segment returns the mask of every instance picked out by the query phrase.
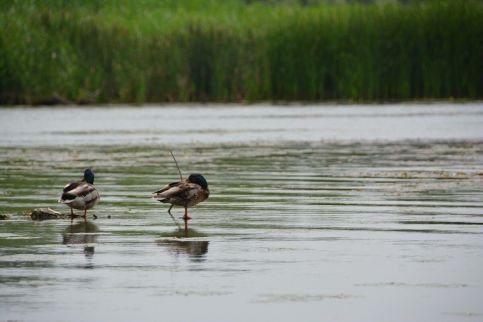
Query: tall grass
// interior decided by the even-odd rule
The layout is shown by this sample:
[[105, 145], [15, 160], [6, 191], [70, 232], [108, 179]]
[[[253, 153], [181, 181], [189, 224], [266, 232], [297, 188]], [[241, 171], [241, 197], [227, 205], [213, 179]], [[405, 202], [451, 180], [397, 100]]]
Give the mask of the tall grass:
[[479, 1], [436, 1], [365, 5], [357, 4], [300, 6], [296, 4], [265, 5], [259, 2], [248, 4], [240, 0], [163, 0], [103, 0], [3, 0], [0, 4], [0, 104], [42, 104], [56, 97], [70, 101], [115, 102], [129, 103], [211, 101], [223, 102], [273, 100], [278, 101], [307, 101], [336, 100], [369, 101], [432, 98], [483, 98], [483, 4]]

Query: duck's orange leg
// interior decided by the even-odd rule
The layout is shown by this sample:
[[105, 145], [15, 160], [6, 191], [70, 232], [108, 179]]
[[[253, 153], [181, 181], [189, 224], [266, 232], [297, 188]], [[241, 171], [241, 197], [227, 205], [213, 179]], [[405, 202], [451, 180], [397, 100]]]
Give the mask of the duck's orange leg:
[[184, 226], [185, 237], [188, 237], [189, 233], [188, 235], [188, 220], [186, 219], [184, 219], [185, 227]]
[[183, 221], [184, 220], [186, 221], [191, 219], [192, 218], [188, 216], [188, 209], [189, 208], [185, 207], [185, 212], [183, 217]]
[[185, 226], [184, 233], [185, 231], [185, 237], [188, 237], [189, 233], [188, 235], [188, 222], [191, 218], [188, 216], [187, 207], [185, 207], [185, 213], [183, 217], [184, 222]]

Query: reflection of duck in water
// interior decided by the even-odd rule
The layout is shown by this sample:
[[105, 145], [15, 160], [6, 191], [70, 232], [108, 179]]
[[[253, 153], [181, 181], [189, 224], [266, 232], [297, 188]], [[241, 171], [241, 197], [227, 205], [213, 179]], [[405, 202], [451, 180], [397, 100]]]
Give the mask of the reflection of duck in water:
[[97, 239], [98, 226], [91, 222], [80, 222], [69, 226], [64, 230], [63, 235], [63, 244], [84, 244], [95, 243]]
[[172, 253], [179, 254], [186, 254], [193, 258], [197, 258], [202, 259], [204, 255], [208, 252], [208, 246], [209, 242], [207, 241], [180, 240], [174, 239], [168, 239], [164, 240], [158, 240], [157, 244], [161, 246], [167, 246]]
[[71, 219], [74, 216], [73, 209], [84, 210], [84, 220], [86, 220], [87, 210], [93, 208], [99, 200], [100, 198], [99, 194], [94, 185], [94, 174], [90, 168], [85, 170], [83, 180], [79, 182], [75, 182], [68, 184], [64, 187], [63, 192], [59, 201], [61, 203], [65, 204], [71, 208]]
[[[205, 240], [187, 240], [182, 238], [185, 236], [185, 231], [180, 229], [172, 233], [166, 235], [165, 237], [170, 237], [170, 238], [158, 240], [157, 243], [160, 246], [165, 246], [173, 253], [177, 255], [181, 254], [185, 254], [189, 255], [191, 259], [198, 260], [203, 260], [205, 255], [208, 251], [209, 242]], [[204, 237], [207, 236], [203, 234], [189, 228], [188, 232], [188, 236], [193, 237]]]
[[73, 225], [68, 226], [64, 231], [62, 235], [63, 239], [62, 243], [66, 245], [84, 244], [84, 252], [87, 257], [92, 257], [94, 253], [94, 246], [89, 246], [88, 244], [96, 243], [97, 238], [98, 226], [93, 223], [89, 222], [80, 222]]

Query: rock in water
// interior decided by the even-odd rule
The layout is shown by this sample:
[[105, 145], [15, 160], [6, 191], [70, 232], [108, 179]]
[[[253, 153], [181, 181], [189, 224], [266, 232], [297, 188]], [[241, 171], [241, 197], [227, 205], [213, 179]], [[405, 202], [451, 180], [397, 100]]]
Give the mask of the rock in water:
[[59, 219], [63, 219], [65, 215], [61, 213], [53, 210], [49, 208], [36, 208], [31, 211], [30, 216], [32, 220], [40, 220]]
[[11, 216], [8, 214], [0, 214], [0, 220], [7, 220], [11, 219]]

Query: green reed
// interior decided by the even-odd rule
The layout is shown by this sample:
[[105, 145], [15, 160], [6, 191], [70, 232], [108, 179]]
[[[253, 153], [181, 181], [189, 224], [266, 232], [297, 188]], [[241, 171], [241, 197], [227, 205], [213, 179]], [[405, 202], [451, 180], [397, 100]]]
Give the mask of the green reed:
[[368, 101], [437, 98], [458, 98], [479, 99], [483, 98], [483, 4], [478, 1], [431, 1], [406, 4], [357, 4], [300, 6], [296, 4], [267, 5], [259, 2], [248, 4], [240, 0], [215, 1], [187, 0], [182, 1], [128, 0], [121, 1], [5, 0], [0, 3], [0, 104], [44, 104], [55, 97], [74, 102], [118, 102], [125, 103], [206, 101], [229, 102], [270, 100], [275, 101], [318, 101], [327, 100]]

